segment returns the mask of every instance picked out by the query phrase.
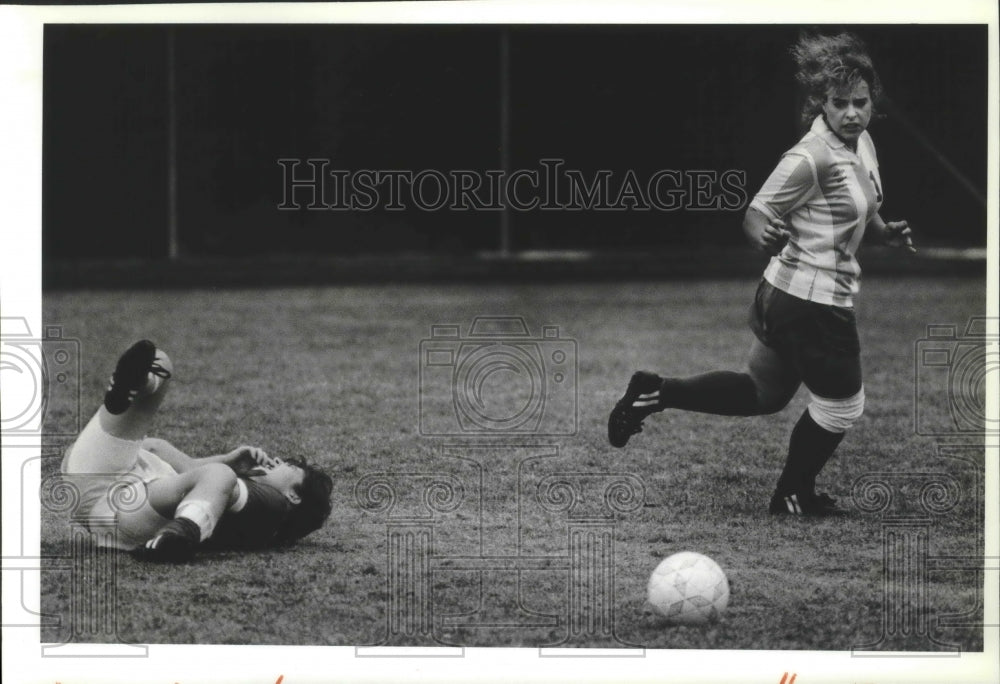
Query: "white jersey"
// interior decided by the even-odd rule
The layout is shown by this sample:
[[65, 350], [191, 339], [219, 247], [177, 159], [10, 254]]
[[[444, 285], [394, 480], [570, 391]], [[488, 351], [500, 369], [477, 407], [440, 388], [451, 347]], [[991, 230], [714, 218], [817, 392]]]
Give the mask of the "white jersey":
[[775, 287], [801, 299], [848, 308], [853, 307], [853, 295], [858, 291], [861, 271], [855, 255], [867, 224], [879, 209], [883, 198], [874, 144], [866, 130], [858, 139], [857, 152], [851, 150], [833, 133], [820, 114], [814, 121], [810, 130], [797, 145], [785, 153], [750, 205], [769, 218], [784, 220], [791, 236], [782, 252], [770, 260], [763, 277]]

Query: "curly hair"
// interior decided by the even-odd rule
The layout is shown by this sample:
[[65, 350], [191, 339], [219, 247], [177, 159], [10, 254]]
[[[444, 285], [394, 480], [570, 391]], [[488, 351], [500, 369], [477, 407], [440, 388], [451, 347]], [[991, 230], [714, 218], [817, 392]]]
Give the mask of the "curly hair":
[[306, 472], [302, 483], [295, 488], [301, 501], [289, 511], [276, 534], [275, 541], [278, 545], [290, 544], [322, 527], [332, 511], [331, 495], [333, 486], [332, 478], [325, 472], [301, 459], [287, 459], [286, 463], [297, 466]]
[[830, 88], [836, 91], [853, 88], [860, 80], [866, 82], [869, 88], [874, 108], [882, 93], [882, 86], [864, 42], [855, 34], [845, 32], [834, 35], [825, 35], [803, 32], [790, 51], [797, 65], [796, 80], [803, 90], [804, 98], [800, 115], [803, 127], [808, 128], [815, 117], [822, 112]]

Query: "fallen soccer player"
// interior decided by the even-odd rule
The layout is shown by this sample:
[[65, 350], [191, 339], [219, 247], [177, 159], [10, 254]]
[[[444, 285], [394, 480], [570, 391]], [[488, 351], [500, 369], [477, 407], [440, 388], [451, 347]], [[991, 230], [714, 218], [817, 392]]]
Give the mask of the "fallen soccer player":
[[[109, 544], [147, 560], [173, 562], [189, 560], [201, 548], [256, 549], [289, 544], [322, 527], [331, 512], [332, 477], [302, 460], [272, 458], [259, 448], [244, 446], [227, 453], [203, 458], [191, 458], [165, 440], [146, 437], [154, 417], [165, 396], [172, 372], [171, 360], [148, 339], [135, 343], [120, 358], [101, 406], [62, 459], [62, 476], [79, 489], [81, 510], [88, 525], [114, 519], [116, 532]], [[109, 493], [123, 485], [144, 488], [138, 500], [142, 505], [116, 508]]]

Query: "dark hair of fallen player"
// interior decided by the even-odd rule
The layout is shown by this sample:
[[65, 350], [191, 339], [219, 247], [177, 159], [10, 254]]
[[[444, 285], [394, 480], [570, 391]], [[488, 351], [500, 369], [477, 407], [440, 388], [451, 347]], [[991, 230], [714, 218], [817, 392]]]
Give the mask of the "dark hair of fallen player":
[[281, 545], [290, 544], [318, 529], [325, 523], [332, 510], [331, 496], [333, 484], [332, 479], [328, 474], [300, 459], [287, 459], [287, 463], [301, 468], [305, 473], [304, 481], [295, 488], [301, 502], [291, 508], [276, 534], [275, 543]]

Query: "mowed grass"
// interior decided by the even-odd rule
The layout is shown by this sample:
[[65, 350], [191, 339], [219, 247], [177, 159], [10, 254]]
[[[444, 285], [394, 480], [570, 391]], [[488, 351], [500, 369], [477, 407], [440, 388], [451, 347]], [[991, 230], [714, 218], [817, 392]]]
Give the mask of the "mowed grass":
[[[893, 632], [884, 598], [897, 588], [883, 570], [883, 518], [852, 506], [852, 484], [862, 476], [889, 472], [900, 487], [893, 509], [919, 502], [921, 482], [905, 474], [948, 473], [959, 485], [962, 500], [955, 507], [932, 517], [926, 532], [931, 557], [982, 555], [981, 449], [966, 460], [945, 458], [933, 439], [914, 434], [914, 349], [930, 323], [964, 323], [986, 309], [981, 280], [867, 280], [858, 307], [869, 409], [822, 475], [820, 485], [855, 509], [845, 520], [797, 520], [768, 516], [767, 502], [784, 458], [788, 434], [808, 400], [804, 390], [777, 416], [728, 418], [675, 412], [654, 416], [623, 451], [606, 444], [606, 415], [636, 367], [677, 375], [741, 366], [751, 338], [744, 320], [756, 283], [744, 281], [591, 284], [391, 286], [240, 290], [54, 292], [45, 296], [44, 319], [81, 343], [83, 419], [95, 411], [118, 353], [135, 339], [149, 337], [170, 353], [177, 371], [154, 433], [199, 456], [253, 443], [276, 455], [307, 455], [334, 475], [334, 512], [325, 528], [291, 548], [249, 554], [213, 553], [181, 566], [148, 565], [121, 555], [116, 577], [116, 634], [84, 629], [87, 640], [159, 643], [529, 646], [549, 645], [748, 649], [849, 649], [876, 642], [889, 630], [894, 649], [930, 650], [936, 641], [982, 650], [981, 575], [936, 564], [927, 571], [926, 604], [916, 607], [921, 622]], [[577, 341], [578, 430], [570, 435], [504, 439], [429, 437], [420, 431], [420, 345], [435, 324], [468, 325], [478, 315], [523, 316], [536, 337], [544, 324]], [[532, 488], [545, 473], [616, 474], [641, 482], [642, 506], [617, 513], [585, 482], [586, 515], [614, 533], [607, 562], [611, 606], [604, 618], [570, 609], [567, 532], [576, 512], [537, 505]], [[709, 627], [672, 627], [649, 613], [644, 604], [647, 577], [661, 559], [684, 549], [712, 556], [726, 571], [733, 589], [725, 619]], [[434, 524], [427, 627], [390, 623], [389, 575], [399, 569], [388, 556], [389, 524]], [[42, 608], [63, 621], [42, 631], [43, 641], [70, 640], [74, 600], [70, 571], [56, 562], [43, 574]], [[377, 474], [397, 477], [396, 508], [365, 509], [354, 491], [363, 478]], [[460, 483], [456, 507], [427, 508], [418, 486], [424, 476], [443, 474]], [[69, 532], [65, 520], [43, 508], [43, 555], [67, 555]], [[494, 556], [548, 557], [550, 565], [512, 570]], [[920, 410], [948, 413], [947, 395]], [[528, 464], [523, 454], [551, 453]], [[55, 456], [44, 465], [48, 473], [58, 468]]]

